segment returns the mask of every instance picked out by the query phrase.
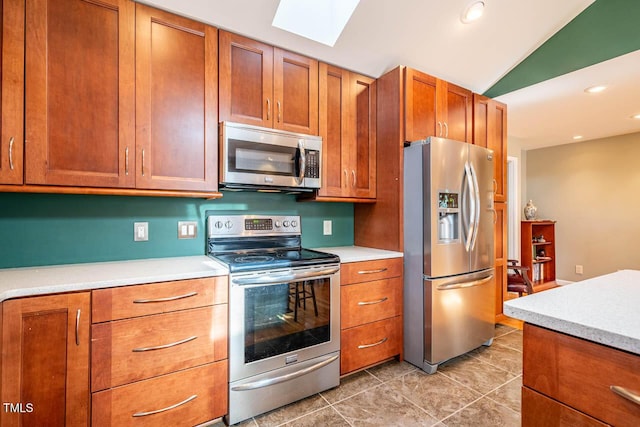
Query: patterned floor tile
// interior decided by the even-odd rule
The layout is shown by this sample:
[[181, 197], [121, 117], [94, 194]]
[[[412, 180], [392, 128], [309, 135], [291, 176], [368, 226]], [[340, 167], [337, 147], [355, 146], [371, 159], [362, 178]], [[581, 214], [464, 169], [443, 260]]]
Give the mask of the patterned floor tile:
[[512, 348], [499, 345], [493, 345], [488, 347], [482, 346], [468, 353], [471, 356], [479, 359], [498, 368], [509, 371], [515, 375], [519, 375], [522, 371], [522, 353]]
[[488, 394], [487, 396], [498, 403], [508, 407], [517, 412], [521, 412], [521, 398], [522, 380], [522, 376], [520, 376], [507, 383], [496, 390]]
[[335, 403], [352, 396], [363, 391], [379, 385], [383, 382], [366, 371], [361, 371], [352, 375], [350, 375], [340, 380], [340, 386], [320, 393], [329, 403]]
[[503, 346], [509, 347], [518, 351], [522, 352], [523, 342], [523, 338], [522, 331], [516, 330], [510, 333], [502, 335], [494, 340], [494, 344], [497, 344]]
[[487, 398], [482, 398], [442, 421], [448, 427], [467, 427], [471, 426], [476, 427], [519, 427], [521, 422], [519, 413], [513, 411]]
[[284, 424], [287, 427], [316, 427], [320, 426], [343, 427], [349, 427], [350, 425], [336, 410], [331, 407], [327, 407], [318, 411], [313, 412], [305, 416]]
[[255, 421], [259, 427], [272, 427], [284, 424], [290, 420], [303, 416], [309, 413], [328, 406], [328, 404], [326, 400], [318, 394], [314, 395], [285, 406], [255, 417]]
[[439, 372], [456, 381], [480, 393], [485, 394], [490, 392], [517, 376], [517, 374], [513, 374], [486, 363], [477, 358], [466, 355], [464, 355], [440, 365]]
[[418, 370], [418, 368], [412, 365], [407, 362], [400, 362], [393, 360], [374, 367], [367, 369], [367, 373], [368, 372], [380, 380], [384, 382], [392, 380], [410, 372]]

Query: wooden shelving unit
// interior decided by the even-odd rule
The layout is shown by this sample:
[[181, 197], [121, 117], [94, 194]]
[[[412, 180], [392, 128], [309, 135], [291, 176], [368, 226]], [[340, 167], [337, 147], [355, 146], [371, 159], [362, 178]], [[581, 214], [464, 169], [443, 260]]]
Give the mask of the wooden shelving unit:
[[555, 251], [555, 225], [556, 221], [548, 220], [535, 220], [531, 221], [521, 221], [521, 262], [523, 266], [529, 267], [528, 274], [533, 283], [534, 287], [545, 287], [550, 282], [555, 282], [556, 278], [555, 263], [556, 256]]

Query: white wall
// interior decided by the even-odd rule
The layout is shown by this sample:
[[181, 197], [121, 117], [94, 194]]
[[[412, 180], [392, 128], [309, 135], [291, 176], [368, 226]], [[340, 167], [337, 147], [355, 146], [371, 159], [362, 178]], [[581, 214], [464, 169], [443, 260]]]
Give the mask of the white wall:
[[[522, 203], [531, 199], [538, 208], [538, 218], [556, 220], [556, 279], [576, 281], [612, 272], [621, 269], [640, 269], [640, 157], [640, 133], [526, 151], [526, 180]], [[584, 275], [575, 275], [576, 264], [584, 265]]]

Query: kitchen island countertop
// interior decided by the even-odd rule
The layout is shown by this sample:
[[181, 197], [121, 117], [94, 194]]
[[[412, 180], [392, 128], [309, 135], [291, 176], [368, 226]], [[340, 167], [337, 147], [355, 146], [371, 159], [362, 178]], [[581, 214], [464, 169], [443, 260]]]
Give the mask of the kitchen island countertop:
[[312, 248], [315, 250], [331, 253], [339, 256], [341, 263], [346, 263], [377, 260], [403, 257], [403, 253], [394, 251], [384, 250], [358, 246], [342, 246], [338, 247], [334, 247]]
[[95, 289], [129, 285], [219, 276], [228, 274], [228, 268], [205, 255], [193, 256], [160, 258], [47, 266], [0, 269], [0, 302], [10, 298]]
[[613, 273], [574, 283], [524, 297], [511, 300], [504, 303], [504, 313], [508, 316], [539, 326], [636, 354], [640, 356], [640, 271], [630, 270], [623, 270]]

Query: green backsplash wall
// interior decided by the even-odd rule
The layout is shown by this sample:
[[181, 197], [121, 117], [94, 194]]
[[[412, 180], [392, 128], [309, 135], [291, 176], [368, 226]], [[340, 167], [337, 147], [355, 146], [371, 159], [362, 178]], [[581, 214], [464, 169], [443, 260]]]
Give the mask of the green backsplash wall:
[[[354, 245], [353, 203], [333, 203], [295, 202], [295, 196], [279, 194], [266, 194], [247, 192], [237, 193], [225, 192], [222, 199], [210, 200], [171, 198], [0, 193], [0, 268], [107, 261], [161, 257], [197, 255], [205, 253], [205, 211], [215, 210], [221, 213], [296, 214], [301, 216], [303, 247], [311, 247]], [[182, 240], [177, 239], [177, 224], [179, 220], [198, 221], [198, 235], [196, 239]], [[149, 225], [149, 240], [145, 242], [133, 242], [133, 222], [147, 221]], [[333, 220], [333, 234], [327, 237], [322, 234], [323, 220]]]

